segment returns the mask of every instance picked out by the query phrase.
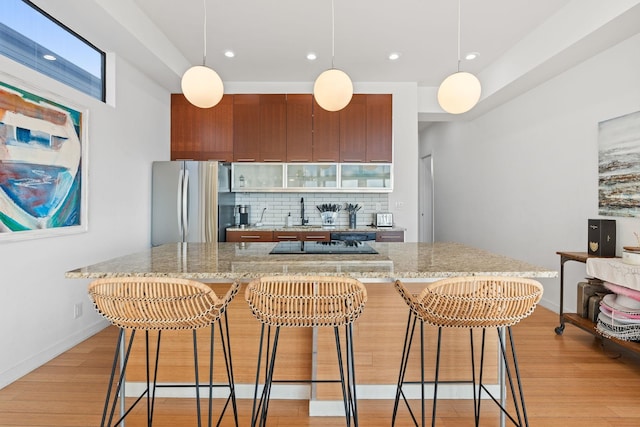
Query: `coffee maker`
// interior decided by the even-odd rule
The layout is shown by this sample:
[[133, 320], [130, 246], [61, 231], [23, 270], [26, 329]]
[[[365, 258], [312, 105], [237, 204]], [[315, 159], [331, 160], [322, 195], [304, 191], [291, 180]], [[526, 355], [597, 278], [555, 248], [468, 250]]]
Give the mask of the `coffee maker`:
[[245, 228], [249, 226], [250, 212], [250, 206], [248, 205], [239, 205], [237, 206], [238, 218], [239, 218], [238, 223], [240, 228]]

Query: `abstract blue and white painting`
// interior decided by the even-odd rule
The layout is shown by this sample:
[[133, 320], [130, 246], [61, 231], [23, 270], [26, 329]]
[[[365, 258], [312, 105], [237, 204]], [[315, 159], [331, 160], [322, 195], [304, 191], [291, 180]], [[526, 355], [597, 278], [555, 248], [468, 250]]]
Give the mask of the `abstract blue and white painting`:
[[623, 116], [600, 122], [598, 139], [599, 147], [599, 214], [605, 216], [640, 216], [640, 111]]
[[83, 113], [6, 83], [0, 81], [0, 238], [18, 234], [32, 235], [39, 230], [74, 228], [87, 229], [84, 223], [82, 180], [83, 134]]

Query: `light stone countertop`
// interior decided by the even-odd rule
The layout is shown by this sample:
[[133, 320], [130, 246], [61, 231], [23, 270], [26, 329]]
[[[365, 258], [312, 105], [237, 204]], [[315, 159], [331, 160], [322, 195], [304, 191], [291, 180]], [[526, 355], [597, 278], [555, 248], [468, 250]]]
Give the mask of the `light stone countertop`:
[[236, 280], [245, 281], [267, 275], [292, 275], [345, 276], [376, 282], [386, 282], [398, 279], [417, 281], [430, 281], [446, 277], [482, 275], [539, 278], [556, 278], [559, 272], [457, 243], [394, 243], [366, 242], [380, 253], [371, 255], [318, 255], [314, 254], [270, 255], [270, 251], [278, 243], [226, 243], [172, 243], [69, 271], [64, 275], [68, 278], [136, 277], [158, 276], [184, 278], [207, 281], [225, 281]]

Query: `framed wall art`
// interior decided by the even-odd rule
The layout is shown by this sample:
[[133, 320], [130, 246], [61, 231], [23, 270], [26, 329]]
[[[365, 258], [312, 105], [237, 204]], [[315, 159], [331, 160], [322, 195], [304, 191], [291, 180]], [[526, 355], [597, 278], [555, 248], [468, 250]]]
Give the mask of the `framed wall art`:
[[9, 83], [7, 78], [0, 76], [0, 241], [53, 236], [63, 234], [83, 232], [87, 230], [86, 162], [87, 126], [87, 111], [74, 106], [51, 95], [39, 94], [19, 83]]
[[599, 200], [599, 214], [605, 216], [632, 217], [640, 216], [640, 111], [604, 121], [599, 123], [598, 141], [599, 147], [599, 184], [598, 188]]

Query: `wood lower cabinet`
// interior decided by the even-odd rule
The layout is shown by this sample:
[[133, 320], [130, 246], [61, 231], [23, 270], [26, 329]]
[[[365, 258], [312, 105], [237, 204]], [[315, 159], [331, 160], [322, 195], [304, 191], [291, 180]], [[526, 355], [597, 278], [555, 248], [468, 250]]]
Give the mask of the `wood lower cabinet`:
[[234, 116], [233, 105], [234, 95], [224, 95], [221, 101], [214, 107], [205, 109], [197, 107], [188, 102], [183, 94], [171, 94], [171, 159], [215, 160], [229, 162], [233, 160], [233, 122]]
[[404, 242], [404, 231], [400, 230], [400, 231], [395, 230], [391, 231], [384, 231], [378, 230], [376, 233], [376, 242]]
[[273, 240], [276, 241], [330, 241], [330, 232], [318, 231], [273, 231]]
[[273, 241], [273, 231], [261, 231], [239, 230], [227, 230], [226, 235], [226, 240], [229, 242], [269, 242]]
[[296, 241], [300, 240], [300, 237], [298, 232], [292, 231], [274, 231], [273, 234], [273, 240], [276, 241]]
[[314, 231], [310, 231], [306, 232], [299, 232], [300, 240], [307, 241], [330, 241], [330, 232]]

